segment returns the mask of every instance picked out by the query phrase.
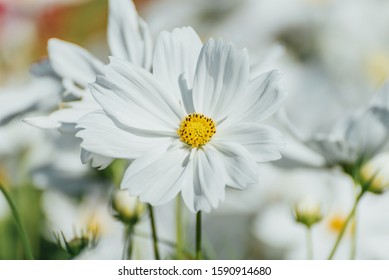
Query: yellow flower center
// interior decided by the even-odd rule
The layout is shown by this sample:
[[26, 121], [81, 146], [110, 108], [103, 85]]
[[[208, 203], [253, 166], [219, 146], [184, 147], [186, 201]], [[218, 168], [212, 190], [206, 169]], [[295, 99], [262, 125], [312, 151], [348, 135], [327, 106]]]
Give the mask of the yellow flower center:
[[177, 133], [180, 137], [180, 140], [189, 145], [193, 148], [199, 147], [209, 142], [212, 137], [216, 132], [216, 128], [215, 124], [213, 120], [201, 114], [193, 113], [194, 114], [189, 114], [186, 118], [181, 121], [180, 127], [177, 131]]
[[[329, 220], [327, 225], [329, 230], [333, 233], [335, 234], [339, 234], [345, 224], [346, 220], [346, 218], [344, 215], [340, 214], [334, 214]], [[354, 221], [352, 221], [347, 228], [346, 234], [347, 233], [352, 234], [355, 230], [355, 225]]]
[[335, 215], [337, 216], [333, 216], [329, 221], [328, 225], [330, 230], [336, 233], [339, 233], [341, 230], [345, 222], [345, 220], [343, 216]]

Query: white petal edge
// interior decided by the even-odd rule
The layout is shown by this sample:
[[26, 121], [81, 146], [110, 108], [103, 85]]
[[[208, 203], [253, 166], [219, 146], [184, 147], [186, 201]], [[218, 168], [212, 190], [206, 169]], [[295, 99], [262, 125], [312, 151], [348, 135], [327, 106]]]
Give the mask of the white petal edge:
[[259, 125], [254, 123], [239, 123], [222, 129], [218, 129], [217, 133], [214, 137], [215, 140], [228, 141], [235, 142], [245, 147], [253, 159], [257, 162], [265, 162], [277, 160], [281, 158], [281, 154], [280, 152], [285, 146], [285, 140], [281, 133], [277, 130], [271, 127], [263, 125]]
[[97, 76], [96, 82], [90, 85], [91, 91], [96, 100], [107, 113], [124, 125], [138, 130], [151, 131], [167, 135], [176, 136], [176, 131], [185, 114], [178, 100], [173, 99], [161, 84], [148, 72], [136, 65], [132, 63], [111, 57], [111, 63], [105, 68], [106, 76]]
[[137, 158], [127, 169], [121, 184], [121, 188], [129, 190], [130, 195], [135, 196], [139, 196], [140, 201], [149, 203], [155, 206], [164, 204], [170, 201], [179, 193], [183, 186], [190, 183], [192, 175], [190, 153], [187, 148], [178, 141], [174, 143], [161, 145], [157, 148], [150, 151]]
[[88, 114], [78, 121], [76, 128], [81, 130], [75, 136], [82, 139], [81, 147], [86, 150], [106, 157], [132, 159], [137, 158], [145, 152], [152, 148], [162, 144], [171, 142], [170, 138], [144, 137], [136, 136], [127, 131], [103, 112], [101, 111], [97, 111]]
[[55, 129], [60, 127], [61, 125], [61, 123], [54, 119], [49, 116], [35, 116], [37, 117], [32, 117], [24, 118], [23, 121], [24, 122], [32, 126], [43, 129]]
[[134, 4], [132, 0], [110, 0], [109, 5], [108, 38], [108, 42], [112, 55], [116, 57], [130, 61], [150, 71], [151, 62], [152, 42], [150, 33], [147, 24], [139, 17]]
[[193, 101], [196, 112], [201, 113], [213, 118], [217, 122], [225, 118], [231, 107], [237, 105], [234, 103], [245, 88], [249, 78], [249, 60], [247, 50], [238, 50], [231, 44], [225, 44], [220, 40], [216, 40], [210, 39], [203, 47], [201, 51], [196, 69], [193, 86]]
[[181, 99], [187, 109], [187, 113], [192, 113], [194, 110], [192, 102], [191, 91], [197, 63], [200, 52], [203, 45], [197, 33], [191, 27], [175, 28], [172, 32], [162, 31], [157, 40], [154, 54], [153, 67], [153, 74], [167, 87], [172, 94], [176, 95], [176, 98]]
[[48, 51], [50, 62], [54, 70], [60, 77], [69, 79], [78, 84], [87, 88], [87, 84], [94, 81], [97, 74], [102, 74], [104, 64], [97, 59], [86, 50], [74, 44], [53, 38], [48, 41]]
[[282, 76], [278, 71], [274, 70], [263, 74], [250, 81], [242, 94], [237, 99], [236, 106], [232, 107], [228, 118], [226, 123], [246, 122], [259, 122], [264, 120], [271, 116], [281, 108], [287, 96], [286, 92], [280, 88], [279, 81]]
[[193, 212], [203, 211], [204, 212], [210, 212], [212, 208], [217, 208], [220, 201], [224, 200], [225, 196], [225, 173], [223, 169], [223, 162], [220, 161], [220, 158], [217, 154], [216, 150], [211, 146], [207, 146], [196, 150], [192, 150], [193, 166], [193, 181], [189, 184], [183, 187], [182, 192], [182, 197], [189, 210]]
[[217, 151], [220, 158], [224, 165], [225, 174], [226, 178], [226, 185], [235, 189], [242, 190], [252, 186], [258, 183], [258, 166], [249, 153], [246, 148], [239, 144], [231, 142], [219, 141], [212, 141], [212, 146], [214, 146]]
[[113, 159], [111, 158], [105, 157], [98, 154], [93, 153], [89, 152], [84, 149], [81, 149], [81, 155], [80, 153], [81, 160], [83, 164], [88, 164], [86, 163], [90, 162], [92, 167], [97, 169], [102, 170], [106, 168], [112, 163]]

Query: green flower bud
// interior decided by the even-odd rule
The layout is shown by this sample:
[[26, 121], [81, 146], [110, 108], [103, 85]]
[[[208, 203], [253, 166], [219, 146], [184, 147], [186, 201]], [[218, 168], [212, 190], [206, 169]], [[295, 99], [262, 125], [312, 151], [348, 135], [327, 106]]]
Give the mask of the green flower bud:
[[389, 153], [381, 154], [375, 157], [371, 160], [364, 164], [360, 170], [360, 178], [362, 186], [366, 186], [367, 190], [373, 193], [377, 194], [381, 194], [389, 188]]
[[54, 233], [54, 236], [59, 247], [60, 247], [70, 255], [70, 256], [75, 257], [77, 256], [85, 250], [88, 249], [95, 247], [97, 245], [97, 241], [98, 237], [95, 232], [89, 232], [89, 231], [85, 233], [83, 232], [82, 231], [80, 235], [75, 235], [71, 240], [67, 240], [64, 235], [63, 232], [59, 233]]
[[114, 211], [114, 217], [126, 224], [136, 224], [145, 212], [146, 208], [143, 203], [139, 202], [138, 198], [130, 196], [127, 190], [118, 190], [113, 193], [112, 198], [112, 208]]
[[295, 220], [299, 223], [301, 223], [308, 227], [310, 227], [315, 224], [321, 221], [323, 217], [320, 205], [318, 202], [310, 198], [306, 197], [298, 201], [294, 206], [294, 212]]

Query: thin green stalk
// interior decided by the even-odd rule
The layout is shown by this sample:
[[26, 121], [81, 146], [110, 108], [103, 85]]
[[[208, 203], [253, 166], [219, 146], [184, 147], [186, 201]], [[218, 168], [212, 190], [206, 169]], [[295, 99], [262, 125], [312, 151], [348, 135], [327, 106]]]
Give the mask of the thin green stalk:
[[0, 183], [0, 189], [7, 201], [11, 209], [12, 215], [16, 224], [25, 252], [27, 258], [31, 260], [35, 259], [34, 258], [32, 252], [31, 246], [24, 227], [23, 226], [20, 216], [15, 203], [11, 195], [8, 191], [5, 186]]
[[[356, 211], [351, 222], [352, 223], [351, 240], [351, 247], [350, 256], [350, 260], [354, 260], [356, 256], [357, 234], [357, 230], [356, 226], [357, 220], [357, 211]], [[357, 181], [355, 179], [354, 182], [354, 191], [356, 195], [358, 188], [359, 190], [359, 185]]]
[[357, 233], [356, 229], [357, 213], [354, 213], [354, 216], [352, 220], [352, 230], [351, 243], [350, 260], [354, 260], [356, 256], [356, 249]]
[[183, 251], [183, 225], [182, 208], [182, 204], [181, 197], [179, 196], [177, 196], [176, 203], [176, 241], [177, 245], [176, 249], [177, 255], [180, 255]]
[[331, 251], [329, 255], [328, 260], [332, 260], [340, 243], [345, 232], [347, 228], [350, 221], [351, 221], [354, 216], [359, 202], [363, 195], [365, 194], [366, 190], [362, 190], [358, 196], [357, 196], [354, 204], [352, 209], [349, 214], [339, 234]]
[[202, 259], [202, 247], [201, 243], [202, 239], [202, 232], [201, 215], [201, 211], [198, 211], [196, 215], [196, 259], [198, 260]]
[[150, 215], [150, 219], [152, 231], [153, 243], [155, 259], [158, 260], [160, 260], [160, 258], [158, 246], [158, 240], [156, 227], [154, 215], [153, 211], [153, 207], [149, 204], [148, 203], [148, 208]]
[[307, 227], [307, 259], [309, 260], [313, 260], [313, 248], [312, 233], [312, 229], [311, 227]]
[[[164, 244], [173, 248], [175, 248], [177, 247], [176, 243], [173, 242], [165, 239], [160, 238], [159, 237], [158, 242]], [[148, 239], [152, 237], [152, 236], [149, 235], [145, 233], [139, 232], [134, 232], [134, 236], [135, 236]]]
[[132, 255], [133, 247], [134, 225], [129, 224], [125, 231], [125, 242], [123, 250], [122, 258], [123, 260], [128, 259], [130, 260]]

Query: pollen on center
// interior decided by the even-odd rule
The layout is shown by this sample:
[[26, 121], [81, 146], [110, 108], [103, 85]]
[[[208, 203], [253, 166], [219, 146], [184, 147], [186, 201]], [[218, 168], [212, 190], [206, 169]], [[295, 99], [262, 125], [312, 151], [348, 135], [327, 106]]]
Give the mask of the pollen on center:
[[213, 120], [201, 114], [194, 113], [190, 114], [183, 119], [177, 132], [180, 138], [180, 140], [189, 145], [193, 148], [196, 148], [206, 144], [210, 141], [212, 137], [216, 132], [216, 128], [215, 124]]

